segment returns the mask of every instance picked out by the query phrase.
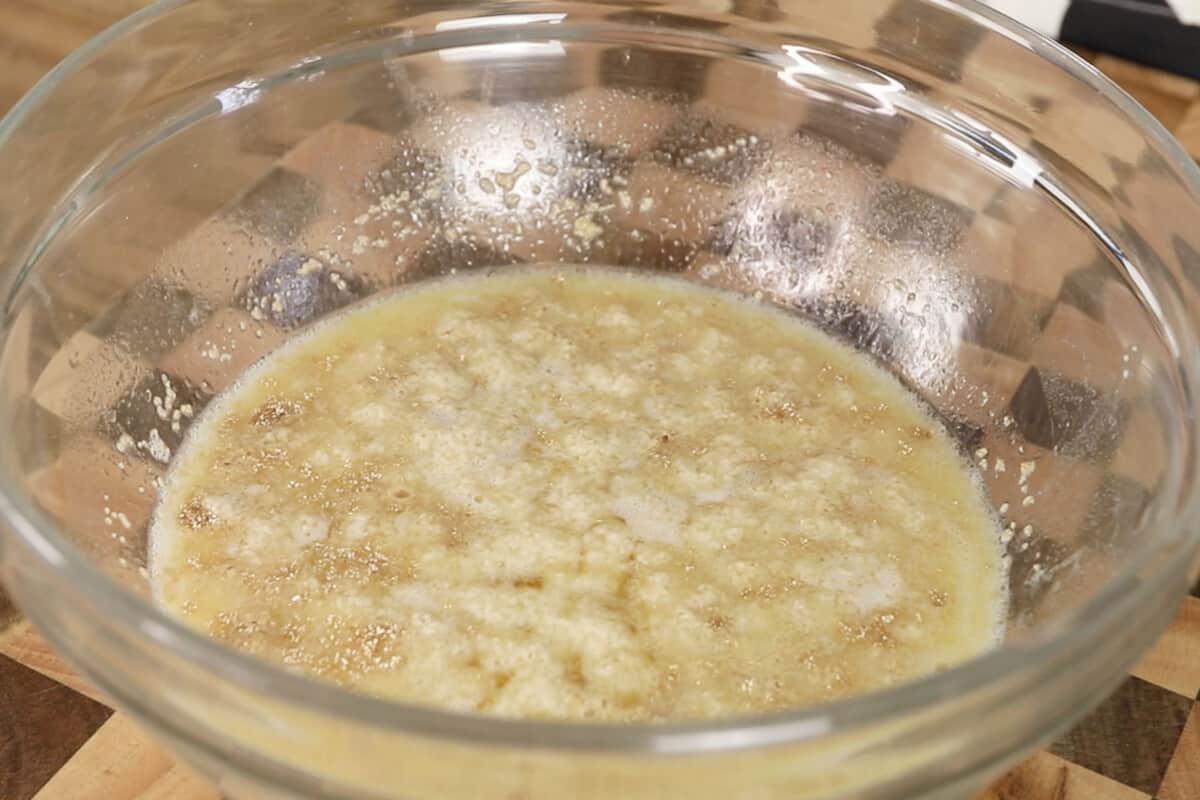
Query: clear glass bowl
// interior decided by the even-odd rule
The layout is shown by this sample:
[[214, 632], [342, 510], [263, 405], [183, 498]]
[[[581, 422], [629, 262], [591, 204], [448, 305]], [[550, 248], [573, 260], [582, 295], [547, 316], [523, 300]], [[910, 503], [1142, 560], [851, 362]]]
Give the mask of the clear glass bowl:
[[[102, 690], [235, 796], [381, 798], [960, 798], [1096, 704], [1162, 630], [1184, 592], [1197, 551], [1197, 329], [1186, 312], [1200, 300], [1200, 173], [1161, 127], [1123, 93], [1070, 53], [970, 1], [699, 0], [674, 3], [166, 0], [94, 40], [46, 78], [0, 125], [0, 426], [0, 576], [27, 616]], [[811, 318], [884, 361], [936, 408], [978, 467], [1007, 522], [1013, 604], [1007, 641], [995, 652], [930, 678], [841, 702], [751, 718], [663, 726], [523, 722], [393, 704], [313, 682], [225, 649], [160, 614], [145, 600], [145, 528], [158, 480], [193, 415], [248, 364], [312, 321], [357, 298], [441, 273], [525, 262], [593, 262], [664, 271], [760, 296]]]

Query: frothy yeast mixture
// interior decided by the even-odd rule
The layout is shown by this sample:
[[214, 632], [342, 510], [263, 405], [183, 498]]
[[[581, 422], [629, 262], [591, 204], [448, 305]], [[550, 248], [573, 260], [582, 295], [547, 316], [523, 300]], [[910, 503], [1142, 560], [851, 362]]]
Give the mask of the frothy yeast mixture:
[[881, 687], [965, 660], [997, 642], [1005, 605], [999, 529], [969, 468], [947, 435], [902, 385], [870, 360], [790, 315], [683, 281], [594, 269], [547, 267], [434, 281], [343, 312], [269, 356], [211, 404], [189, 434], [164, 488], [152, 529], [151, 574], [157, 600], [188, 623], [228, 644], [303, 672], [389, 698], [518, 717], [620, 720], [702, 718], [789, 707]]

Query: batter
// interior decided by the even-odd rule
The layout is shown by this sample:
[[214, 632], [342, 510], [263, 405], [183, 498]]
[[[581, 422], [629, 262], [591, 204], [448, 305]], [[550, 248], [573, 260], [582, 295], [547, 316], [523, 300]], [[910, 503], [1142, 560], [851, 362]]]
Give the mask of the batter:
[[865, 691], [932, 672], [975, 655], [997, 643], [1006, 606], [999, 529], [969, 468], [941, 428], [897, 381], [866, 358], [792, 316], [682, 281], [594, 269], [545, 268], [446, 279], [393, 294], [334, 317], [267, 358], [212, 403], [187, 436], [160, 499], [152, 530], [151, 573], [157, 600], [188, 623], [225, 643], [303, 672], [385, 697], [516, 717], [627, 720], [706, 718], [794, 706]]

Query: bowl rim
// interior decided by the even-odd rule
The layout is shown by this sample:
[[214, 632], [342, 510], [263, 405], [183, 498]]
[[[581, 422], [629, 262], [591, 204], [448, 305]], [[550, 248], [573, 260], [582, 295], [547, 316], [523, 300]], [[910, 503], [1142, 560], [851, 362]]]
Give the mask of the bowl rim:
[[[1034, 679], [1037, 667], [1069, 652], [1071, 647], [1101, 634], [1155, 584], [1142, 571], [1158, 566], [1162, 572], [1200, 546], [1200, 534], [1179, 541], [1178, 551], [1162, 565], [1164, 545], [1140, 547], [1113, 580], [1045, 632], [1026, 641], [1008, 643], [936, 675], [850, 697], [782, 711], [705, 720], [662, 723], [616, 723], [518, 719], [452, 711], [376, 698], [294, 673], [221, 644], [182, 624], [117, 582], [57, 533], [55, 523], [9, 486], [16, 485], [7, 463], [0, 465], [0, 523], [6, 522], [16, 538], [108, 620], [199, 666], [209, 676], [238, 685], [294, 707], [399, 733], [471, 743], [599, 753], [697, 754], [802, 742], [896, 719], [906, 712], [936, 708], [1022, 672]], [[1200, 206], [1200, 169], [1159, 122], [1123, 90], [1068, 49], [975, 0], [919, 0], [1003, 36], [1093, 90], [1131, 120], [1187, 185]], [[62, 80], [83, 69], [110, 44], [194, 0], [156, 0], [92, 38], [47, 73], [0, 121], [0, 150]], [[1185, 487], [1175, 509], [1158, 509], [1174, 527], [1193, 517], [1200, 495], [1200, 481]], [[1181, 409], [1186, 420], [1195, 417], [1196, 409]], [[0, 556], [5, 541], [0, 524]], [[1192, 379], [1192, 396], [1200, 385]]]

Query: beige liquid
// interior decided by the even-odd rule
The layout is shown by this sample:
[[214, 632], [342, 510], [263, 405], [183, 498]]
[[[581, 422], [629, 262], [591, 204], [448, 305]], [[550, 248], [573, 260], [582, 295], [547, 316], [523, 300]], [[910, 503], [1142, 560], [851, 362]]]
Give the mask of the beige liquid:
[[971, 473], [944, 432], [898, 382], [863, 356], [790, 316], [680, 281], [599, 270], [541, 269], [445, 280], [395, 294], [329, 321], [267, 358], [209, 407], [178, 455], [153, 523], [151, 570], [157, 600], [188, 623], [224, 642], [293, 668], [380, 695], [449, 708], [537, 718], [642, 719], [710, 717], [799, 705], [880, 687], [958, 663], [997, 643], [1005, 604], [999, 530]]

